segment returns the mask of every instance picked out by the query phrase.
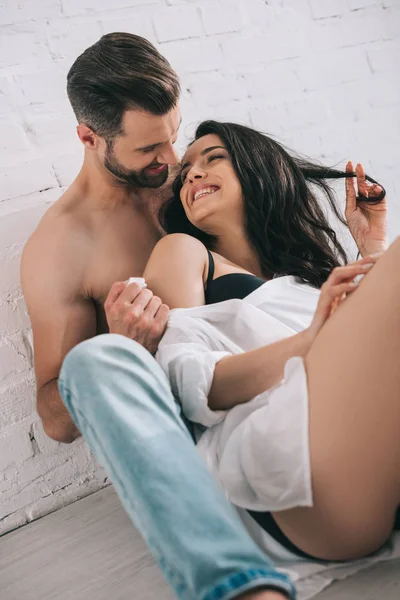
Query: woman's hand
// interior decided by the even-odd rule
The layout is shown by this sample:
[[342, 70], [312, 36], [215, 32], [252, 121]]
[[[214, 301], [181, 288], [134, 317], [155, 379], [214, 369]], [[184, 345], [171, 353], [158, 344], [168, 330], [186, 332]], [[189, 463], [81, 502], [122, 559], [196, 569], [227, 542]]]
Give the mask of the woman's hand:
[[[357, 195], [354, 178], [346, 178], [346, 206], [345, 215], [352, 235], [362, 256], [368, 255], [381, 252], [387, 249], [387, 205], [386, 197], [377, 204], [370, 204], [359, 199]], [[365, 197], [377, 197], [382, 193], [382, 188], [377, 184], [372, 184], [366, 181], [365, 172], [361, 164], [358, 164], [355, 169], [357, 182], [358, 193]], [[350, 160], [346, 166], [346, 172], [354, 172], [353, 164]]]
[[355, 262], [345, 266], [335, 268], [325, 283], [321, 286], [321, 294], [313, 320], [310, 326], [306, 331], [309, 339], [312, 342], [328, 318], [333, 314], [346, 297], [354, 291], [359, 284], [354, 281], [357, 276], [366, 274], [374, 265], [378, 259], [379, 255], [367, 256]]

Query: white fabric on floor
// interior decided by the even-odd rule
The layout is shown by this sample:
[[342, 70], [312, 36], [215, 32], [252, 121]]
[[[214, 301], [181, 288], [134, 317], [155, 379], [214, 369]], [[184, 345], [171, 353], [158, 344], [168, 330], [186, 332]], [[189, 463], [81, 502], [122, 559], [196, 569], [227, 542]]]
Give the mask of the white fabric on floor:
[[400, 558], [400, 532], [395, 532], [386, 545], [379, 551], [367, 558], [345, 562], [325, 563], [310, 560], [299, 557], [289, 551], [276, 541], [259, 526], [245, 510], [237, 509], [239, 515], [250, 534], [256, 542], [273, 562], [276, 568], [287, 573], [295, 584], [298, 596], [296, 600], [310, 600], [335, 580], [341, 580], [379, 562]]

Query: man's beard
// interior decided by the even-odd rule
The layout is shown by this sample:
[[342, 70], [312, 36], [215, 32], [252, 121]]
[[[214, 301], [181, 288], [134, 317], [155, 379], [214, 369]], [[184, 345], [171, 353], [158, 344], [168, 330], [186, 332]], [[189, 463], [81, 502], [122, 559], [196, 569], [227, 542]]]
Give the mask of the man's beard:
[[105, 154], [104, 163], [105, 168], [118, 180], [123, 183], [134, 187], [147, 188], [159, 188], [165, 183], [168, 177], [168, 166], [166, 166], [165, 170], [158, 174], [152, 175], [145, 173], [145, 170], [138, 171], [128, 170], [119, 163], [115, 156], [113, 146], [113, 142], [107, 141], [107, 145]]

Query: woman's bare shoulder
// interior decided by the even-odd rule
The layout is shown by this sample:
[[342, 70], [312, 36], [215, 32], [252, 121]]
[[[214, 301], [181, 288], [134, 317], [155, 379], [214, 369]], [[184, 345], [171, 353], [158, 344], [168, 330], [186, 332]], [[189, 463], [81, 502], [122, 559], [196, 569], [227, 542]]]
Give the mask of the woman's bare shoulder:
[[161, 238], [155, 247], [164, 251], [190, 251], [202, 256], [205, 256], [207, 252], [206, 248], [202, 242], [195, 238], [187, 234], [181, 233], [176, 233], [172, 234], [168, 234]]
[[208, 257], [206, 247], [198, 240], [186, 234], [171, 234], [162, 238], [156, 245], [151, 255], [144, 272], [144, 277], [150, 289], [172, 308], [198, 306], [204, 304], [204, 283], [208, 267]]
[[208, 262], [208, 257], [207, 250], [204, 244], [195, 238], [187, 234], [178, 233], [169, 234], [160, 239], [154, 248], [149, 262], [160, 262], [164, 264], [168, 262], [177, 266], [181, 264], [183, 268], [189, 265], [194, 269], [200, 268], [202, 270]]

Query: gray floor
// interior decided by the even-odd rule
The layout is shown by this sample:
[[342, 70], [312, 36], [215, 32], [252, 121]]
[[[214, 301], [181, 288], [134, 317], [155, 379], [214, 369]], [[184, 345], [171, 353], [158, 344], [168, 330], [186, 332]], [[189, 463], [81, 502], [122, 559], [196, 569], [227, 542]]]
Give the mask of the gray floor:
[[[0, 538], [0, 600], [27, 600], [33, 598], [44, 600], [172, 600], [173, 596], [163, 579], [160, 571], [148, 554], [143, 542], [124, 513], [112, 488], [107, 488], [44, 518]], [[396, 600], [400, 599], [400, 561], [391, 561], [377, 566], [333, 585], [317, 596], [316, 600]]]

